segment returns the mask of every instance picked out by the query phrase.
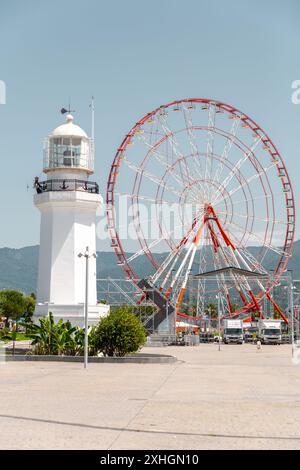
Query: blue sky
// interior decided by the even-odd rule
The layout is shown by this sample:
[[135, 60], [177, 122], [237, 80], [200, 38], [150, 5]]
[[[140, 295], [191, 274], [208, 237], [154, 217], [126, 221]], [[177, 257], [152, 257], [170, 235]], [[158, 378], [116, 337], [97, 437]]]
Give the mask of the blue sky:
[[300, 77], [300, 2], [296, 0], [226, 0], [153, 0], [149, 1], [55, 0], [50, 1], [28, 0], [0, 0], [0, 79], [5, 81], [7, 89], [7, 104], [0, 106], [0, 153], [2, 174], [0, 187], [1, 217], [0, 246], [18, 247], [39, 243], [39, 215], [32, 203], [32, 181], [35, 175], [40, 175], [42, 166], [42, 141], [47, 134], [61, 122], [60, 107], [68, 105], [69, 96], [76, 111], [76, 121], [88, 131], [90, 127], [89, 99], [93, 93], [96, 99], [96, 138], [97, 150], [96, 177], [104, 196], [109, 167], [120, 142], [131, 126], [143, 115], [160, 105], [176, 99], [191, 97], [208, 97], [222, 100], [243, 110], [260, 124], [268, 133], [283, 156], [292, 179], [298, 207], [300, 195], [298, 180], [299, 170], [300, 105], [293, 105], [291, 99], [291, 83]]

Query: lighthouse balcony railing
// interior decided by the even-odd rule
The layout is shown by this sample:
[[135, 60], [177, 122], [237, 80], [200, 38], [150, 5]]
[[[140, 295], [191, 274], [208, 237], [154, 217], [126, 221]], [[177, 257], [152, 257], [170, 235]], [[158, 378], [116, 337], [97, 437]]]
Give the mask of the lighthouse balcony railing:
[[90, 193], [99, 194], [99, 186], [96, 182], [92, 182], [84, 180], [74, 179], [53, 179], [45, 181], [35, 181], [34, 186], [38, 194], [46, 192], [57, 191], [85, 191]]

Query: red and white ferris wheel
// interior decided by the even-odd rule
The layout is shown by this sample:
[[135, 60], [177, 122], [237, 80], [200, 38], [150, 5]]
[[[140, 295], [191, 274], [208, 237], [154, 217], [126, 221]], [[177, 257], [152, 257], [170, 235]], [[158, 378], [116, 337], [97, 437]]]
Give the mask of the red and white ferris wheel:
[[[107, 209], [108, 231], [120, 265], [124, 268], [127, 277], [139, 287], [138, 291], [155, 290], [154, 302], [163, 310], [167, 304], [179, 315], [183, 316], [183, 306], [193, 295], [196, 300], [197, 308], [196, 318], [202, 318], [208, 301], [218, 293], [224, 318], [235, 317], [259, 311], [263, 317], [262, 300], [267, 297], [286, 322], [287, 320], [272, 298], [271, 292], [286, 269], [292, 248], [295, 226], [295, 209], [293, 191], [286, 167], [277, 149], [263, 129], [246, 114], [231, 106], [216, 100], [196, 98], [180, 100], [161, 106], [143, 117], [130, 130], [119, 147], [110, 170], [107, 189]], [[248, 277], [242, 270], [268, 276], [272, 267], [273, 273], [266, 284], [256, 277]], [[200, 274], [215, 272], [215, 282], [209, 282]], [[224, 275], [224, 268], [235, 268], [228, 277]]]

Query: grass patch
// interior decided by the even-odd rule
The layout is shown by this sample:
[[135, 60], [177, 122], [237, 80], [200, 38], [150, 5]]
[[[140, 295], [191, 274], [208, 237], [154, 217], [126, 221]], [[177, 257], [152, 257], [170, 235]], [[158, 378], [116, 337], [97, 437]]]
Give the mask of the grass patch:
[[31, 336], [25, 333], [22, 333], [18, 332], [17, 335], [16, 341], [20, 341], [31, 340], [32, 338]]
[[[31, 340], [32, 338], [31, 336], [25, 333], [18, 332], [16, 335], [16, 342], [21, 341]], [[12, 342], [12, 339], [5, 337], [1, 337], [0, 335], [0, 341], [6, 344]]]

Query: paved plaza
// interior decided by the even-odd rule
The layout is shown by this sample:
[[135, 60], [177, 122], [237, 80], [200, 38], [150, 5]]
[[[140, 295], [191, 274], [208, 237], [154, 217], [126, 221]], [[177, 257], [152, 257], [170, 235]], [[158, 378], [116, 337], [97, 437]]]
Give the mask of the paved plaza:
[[266, 346], [259, 350], [253, 345], [223, 345], [220, 353], [216, 344], [205, 344], [193, 347], [144, 348], [144, 352], [174, 354], [179, 360], [173, 364], [90, 364], [87, 371], [79, 363], [11, 362], [0, 365], [0, 384], [1, 396], [0, 409], [1, 449], [258, 449], [300, 449], [300, 366], [291, 362], [290, 345]]

